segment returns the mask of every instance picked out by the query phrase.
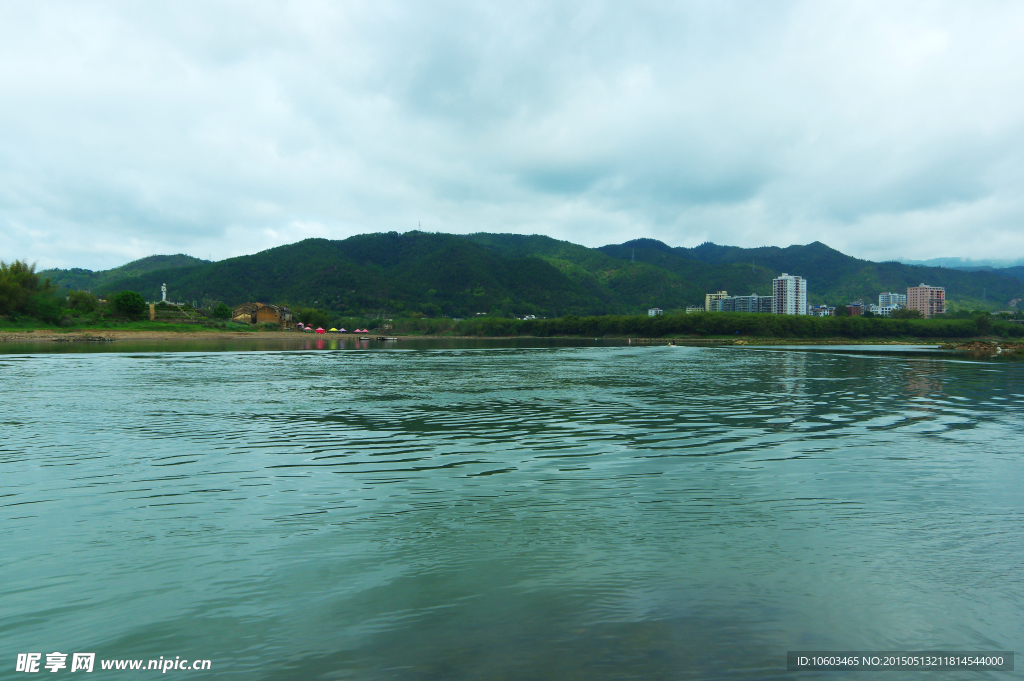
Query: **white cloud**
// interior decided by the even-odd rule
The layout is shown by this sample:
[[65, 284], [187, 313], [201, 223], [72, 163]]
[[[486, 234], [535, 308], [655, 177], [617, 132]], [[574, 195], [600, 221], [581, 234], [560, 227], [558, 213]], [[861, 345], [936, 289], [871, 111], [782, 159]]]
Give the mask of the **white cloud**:
[[1023, 257], [1024, 81], [1023, 6], [1014, 3], [906, 4], [852, 2], [738, 3], [319, 3], [306, 1], [226, 3], [6, 3], [0, 10], [0, 247], [0, 259], [27, 258], [46, 266], [105, 268], [160, 251], [224, 258], [314, 236], [342, 238], [359, 232], [422, 229], [455, 232], [494, 231], [541, 233], [593, 246], [645, 235], [679, 245], [713, 242], [757, 246], [821, 241], [859, 257]]

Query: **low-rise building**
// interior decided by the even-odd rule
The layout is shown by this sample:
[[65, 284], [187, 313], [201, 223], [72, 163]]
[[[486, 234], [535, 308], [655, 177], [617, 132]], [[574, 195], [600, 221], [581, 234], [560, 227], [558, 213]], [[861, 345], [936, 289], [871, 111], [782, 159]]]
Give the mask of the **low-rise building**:
[[873, 315], [883, 317], [891, 317], [893, 312], [902, 308], [902, 305], [877, 305], [871, 304], [869, 310]]
[[810, 306], [809, 310], [809, 314], [813, 316], [823, 317], [828, 316], [835, 316], [835, 312], [836, 308], [833, 306], [829, 306], [825, 304], [820, 304], [822, 305]]
[[255, 314], [257, 309], [264, 305], [263, 303], [255, 302], [247, 302], [236, 307], [232, 312], [231, 317], [233, 321], [241, 323], [255, 323]]
[[847, 304], [847, 308], [850, 316], [862, 316], [865, 310], [865, 303], [861, 300], [853, 301]]
[[773, 300], [773, 296], [759, 296], [755, 293], [748, 296], [729, 296], [716, 301], [715, 310], [725, 312], [771, 313], [772, 312]]
[[254, 317], [254, 323], [258, 324], [267, 323], [272, 323], [284, 327], [294, 326], [295, 322], [293, 315], [290, 309], [286, 307], [268, 304], [260, 306], [255, 312]]
[[903, 307], [907, 305], [907, 295], [893, 292], [885, 292], [879, 294], [878, 301], [878, 307], [897, 306]]
[[648, 313], [649, 317], [652, 317], [663, 314], [663, 310], [659, 308], [649, 308]]
[[685, 314], [691, 314], [695, 313], [704, 312], [705, 308], [698, 306], [693, 306], [691, 305], [686, 307]]
[[295, 325], [295, 320], [292, 311], [286, 307], [256, 302], [248, 302], [236, 307], [232, 313], [232, 321], [249, 324], [272, 323], [287, 328]]
[[919, 310], [926, 319], [938, 314], [945, 314], [945, 291], [944, 287], [929, 286], [923, 283], [918, 286], [907, 288], [907, 308]]

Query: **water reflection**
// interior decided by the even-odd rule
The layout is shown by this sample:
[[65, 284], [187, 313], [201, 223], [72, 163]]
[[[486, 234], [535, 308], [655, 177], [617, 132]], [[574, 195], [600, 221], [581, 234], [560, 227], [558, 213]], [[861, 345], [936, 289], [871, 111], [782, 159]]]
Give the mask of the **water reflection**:
[[924, 398], [934, 395], [941, 398], [946, 381], [945, 372], [945, 363], [937, 362], [924, 362], [906, 365], [903, 371], [907, 395]]

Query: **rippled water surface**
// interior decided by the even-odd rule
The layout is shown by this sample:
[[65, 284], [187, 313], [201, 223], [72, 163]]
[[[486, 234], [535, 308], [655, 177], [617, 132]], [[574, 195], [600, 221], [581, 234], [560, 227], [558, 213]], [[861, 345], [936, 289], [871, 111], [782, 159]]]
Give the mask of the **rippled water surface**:
[[669, 347], [479, 347], [241, 352], [121, 352], [0, 355], [0, 678], [13, 674], [16, 652], [95, 651], [99, 658], [208, 657], [212, 672], [175, 672], [190, 678], [308, 679], [570, 679], [820, 678], [784, 671], [787, 649], [1021, 649], [1024, 545], [1024, 366], [926, 356]]

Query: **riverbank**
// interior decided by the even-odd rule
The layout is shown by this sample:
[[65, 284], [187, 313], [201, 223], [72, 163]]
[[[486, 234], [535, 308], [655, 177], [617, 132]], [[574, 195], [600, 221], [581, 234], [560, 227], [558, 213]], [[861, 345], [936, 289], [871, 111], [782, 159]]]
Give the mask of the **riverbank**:
[[[0, 330], [0, 342], [27, 343], [109, 343], [129, 341], [174, 342], [197, 340], [289, 340], [322, 339], [353, 341], [366, 337], [377, 339], [377, 333], [364, 334], [309, 334], [292, 331], [271, 331], [208, 329], [180, 329], [124, 330], [102, 328], [98, 329], [53, 330]], [[876, 338], [789, 338], [725, 337], [641, 337], [625, 336], [604, 336], [608, 340], [619, 340], [634, 345], [740, 346], [823, 345], [874, 345], [903, 346], [938, 345], [943, 349], [992, 354], [1024, 354], [1024, 343], [994, 338], [958, 339]], [[460, 339], [471, 340], [529, 338], [541, 338], [530, 336], [425, 335], [387, 336], [400, 342], [421, 339]], [[566, 339], [579, 338], [589, 340], [594, 338], [580, 335], [560, 337]]]
[[[212, 329], [194, 330], [121, 330], [101, 328], [99, 329], [77, 329], [69, 331], [41, 330], [26, 331], [16, 330], [0, 330], [0, 342], [111, 342], [129, 340], [159, 341], [163, 340], [172, 341], [210, 339], [249, 339], [256, 338], [272, 340], [289, 340], [308, 337], [314, 335], [287, 331], [247, 331]], [[355, 339], [367, 336], [363, 334], [330, 334], [331, 338]]]
[[[797, 343], [820, 344], [936, 344], [977, 340], [1020, 343], [1024, 340], [1024, 320], [996, 319], [982, 314], [968, 318], [902, 319], [854, 317], [825, 317], [739, 313], [700, 313], [691, 315], [655, 316], [599, 316], [520, 320], [496, 317], [483, 317], [461, 320], [448, 319], [402, 318], [387, 323], [361, 324], [374, 330], [365, 336], [385, 335], [398, 337], [499, 339], [503, 338], [594, 339], [638, 339], [642, 342], [657, 342], [772, 345]], [[167, 338], [183, 339], [247, 337], [270, 339], [293, 338], [297, 332], [224, 321], [199, 324], [174, 324], [158, 321], [106, 319], [95, 322], [84, 320], [77, 326], [34, 325], [34, 320], [22, 319], [9, 324], [0, 318], [0, 335], [19, 341], [27, 340], [25, 334], [61, 336], [75, 334], [106, 338], [160, 339]], [[360, 327], [347, 321], [330, 326]], [[335, 338], [356, 338], [356, 334], [330, 335]]]

